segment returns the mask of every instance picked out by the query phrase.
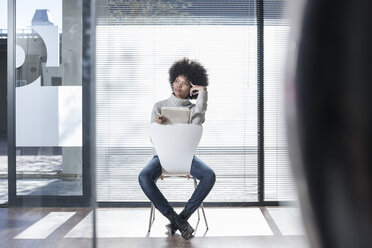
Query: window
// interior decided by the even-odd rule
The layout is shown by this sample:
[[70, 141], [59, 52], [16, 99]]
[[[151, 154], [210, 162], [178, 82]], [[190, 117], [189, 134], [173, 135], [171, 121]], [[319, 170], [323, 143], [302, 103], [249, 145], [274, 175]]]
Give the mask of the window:
[[264, 157], [264, 163], [265, 201], [282, 201], [295, 200], [295, 194], [287, 147], [284, 101], [285, 77], [284, 73], [286, 64], [287, 48], [290, 26], [289, 20], [284, 17], [285, 1], [272, 1], [264, 1]]
[[[168, 80], [168, 70], [173, 62], [184, 57], [200, 61], [208, 70], [210, 78], [208, 108], [203, 136], [196, 155], [215, 170], [218, 178], [213, 190], [205, 201], [257, 202], [257, 35], [255, 1], [234, 1], [163, 1], [161, 6], [156, 5], [151, 1], [146, 1], [141, 6], [131, 2], [114, 1], [103, 3], [98, 7], [97, 35], [97, 201], [148, 201], [138, 184], [137, 175], [153, 156], [153, 150], [149, 138], [149, 128], [151, 111], [154, 103], [170, 97], [171, 89]], [[170, 201], [185, 201], [191, 196], [193, 183], [174, 180], [163, 185], [159, 181], [159, 185]], [[172, 190], [176, 185], [186, 190], [177, 191], [177, 195], [172, 194]]]
[[[217, 176], [216, 184], [205, 202], [258, 202], [258, 164], [257, 91], [257, 34], [256, 1], [252, 0], [241, 1], [237, 0], [227, 1], [214, 0], [190, 1], [111, 1], [99, 1], [97, 25], [97, 126], [97, 202], [129, 202], [148, 201], [139, 186], [137, 177], [140, 171], [150, 160], [155, 153], [149, 140], [150, 115], [154, 103], [170, 97], [171, 89], [168, 80], [168, 70], [172, 63], [184, 57], [198, 60], [207, 68], [210, 79], [208, 107], [202, 140], [197, 151], [197, 156], [214, 169]], [[264, 12], [264, 136], [264, 152], [265, 160], [264, 169], [265, 201], [293, 200], [293, 188], [287, 153], [284, 123], [283, 95], [285, 55], [289, 25], [282, 17], [284, 1], [265, 1]], [[167, 180], [163, 185], [159, 180], [158, 184], [165, 196], [171, 201], [186, 201], [193, 191], [193, 183]], [[175, 186], [185, 190], [171, 191]]]

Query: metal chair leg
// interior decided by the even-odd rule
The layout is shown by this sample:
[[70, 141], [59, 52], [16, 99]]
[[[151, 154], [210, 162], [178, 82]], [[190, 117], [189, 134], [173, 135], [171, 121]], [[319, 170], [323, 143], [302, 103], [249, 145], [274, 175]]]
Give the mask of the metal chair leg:
[[[206, 229], [209, 230], [209, 228], [206, 217], [203, 204], [202, 202], [200, 206], [199, 205], [197, 212], [198, 210], [198, 219], [197, 226], [198, 226], [200, 219], [200, 213], [199, 209], [201, 206], [202, 210], [202, 211], [204, 219], [206, 225]], [[194, 188], [195, 190], [197, 186], [197, 182], [195, 178], [193, 178], [194, 182]]]
[[206, 229], [209, 230], [209, 228], [206, 217], [204, 209], [203, 203], [201, 203], [202, 212], [204, 217], [204, 220], [206, 225]]
[[[200, 215], [199, 206], [197, 210], [198, 218], [195, 228], [195, 233], [197, 229], [200, 222]], [[194, 184], [194, 190], [195, 190], [197, 186], [197, 182], [195, 178], [193, 178]]]
[[[199, 206], [197, 210], [198, 216], [198, 220], [197, 225], [199, 223], [200, 219], [200, 215]], [[195, 190], [197, 186], [197, 182], [195, 178], [193, 178], [194, 184], [194, 190]]]
[[149, 225], [148, 232], [152, 231], [151, 230], [152, 225], [155, 219], [155, 208], [152, 202], [151, 205], [150, 216]]
[[[148, 231], [149, 233], [151, 230], [151, 228], [153, 223], [155, 219], [155, 207], [153, 203], [151, 201], [150, 204], [151, 202], [150, 217]], [[155, 185], [157, 181], [158, 180], [155, 180]]]
[[[206, 225], [206, 229], [209, 230], [209, 228], [206, 217], [203, 204], [202, 202], [201, 204], [198, 208], [197, 210], [198, 214], [198, 220], [196, 225], [196, 229], [198, 227], [200, 220], [200, 210], [199, 208], [202, 208], [203, 217]], [[155, 219], [155, 207], [153, 203], [151, 202], [150, 218], [149, 223], [148, 232], [152, 231], [151, 230], [152, 225]], [[194, 178], [192, 178], [194, 182], [194, 189], [198, 188], [197, 187], [197, 180]]]

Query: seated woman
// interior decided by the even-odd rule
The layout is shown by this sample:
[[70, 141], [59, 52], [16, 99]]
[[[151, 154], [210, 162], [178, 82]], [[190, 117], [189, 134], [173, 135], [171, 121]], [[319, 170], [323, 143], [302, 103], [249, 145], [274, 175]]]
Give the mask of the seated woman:
[[[158, 156], [156, 154], [149, 163], [142, 170], [139, 175], [139, 182], [143, 191], [154, 205], [170, 222], [167, 226], [168, 232], [173, 235], [177, 229], [181, 232], [183, 238], [187, 239], [190, 238], [194, 230], [187, 221], [194, 212], [195, 212], [214, 186], [215, 180], [215, 175], [214, 171], [199, 159], [194, 156], [189, 174], [200, 181], [197, 187], [188, 201], [185, 207], [180, 214], [177, 214], [154, 182], [161, 176], [162, 170]], [[154, 105], [151, 117], [151, 123], [156, 122], [160, 124], [167, 124], [167, 119], [159, 113], [161, 113], [161, 107], [186, 107], [190, 109], [190, 114], [189, 123], [194, 124], [202, 124], [205, 120], [205, 114], [207, 107], [207, 93], [208, 77], [205, 68], [199, 63], [185, 58], [174, 63], [169, 70], [169, 79], [172, 90], [172, 94], [168, 99], [158, 102]], [[188, 100], [197, 98], [196, 104], [192, 103]]]

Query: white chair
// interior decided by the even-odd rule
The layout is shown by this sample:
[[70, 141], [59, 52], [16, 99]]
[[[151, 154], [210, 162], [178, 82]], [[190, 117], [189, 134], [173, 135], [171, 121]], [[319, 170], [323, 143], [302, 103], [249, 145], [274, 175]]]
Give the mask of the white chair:
[[[160, 177], [161, 181], [165, 178], [173, 177], [191, 179], [194, 181], [194, 190], [197, 186], [197, 180], [190, 175], [191, 164], [197, 147], [201, 138], [203, 129], [201, 125], [189, 124], [174, 124], [168, 125], [152, 123], [150, 132], [151, 140], [154, 146], [160, 161], [162, 168], [162, 174]], [[148, 232], [150, 232], [153, 223], [155, 219], [155, 207], [151, 202], [151, 211]], [[202, 208], [203, 215], [207, 230], [209, 229], [205, 215], [203, 202], [198, 209], [198, 221], [196, 227], [196, 229], [200, 221], [200, 215], [199, 208]]]

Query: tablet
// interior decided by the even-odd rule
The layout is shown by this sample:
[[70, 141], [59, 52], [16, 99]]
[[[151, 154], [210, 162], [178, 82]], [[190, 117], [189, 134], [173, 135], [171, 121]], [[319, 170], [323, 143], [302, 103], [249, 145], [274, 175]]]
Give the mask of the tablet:
[[174, 124], [178, 123], [187, 124], [189, 123], [190, 114], [190, 110], [189, 108], [179, 107], [162, 107], [161, 110], [161, 115], [165, 116], [168, 120], [169, 122], [166, 124]]

